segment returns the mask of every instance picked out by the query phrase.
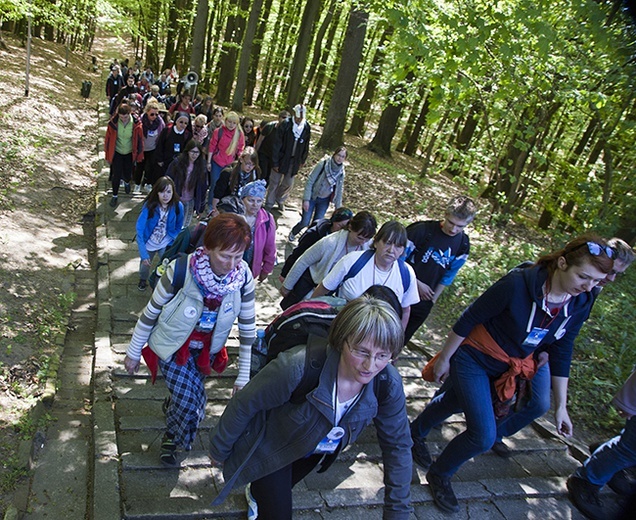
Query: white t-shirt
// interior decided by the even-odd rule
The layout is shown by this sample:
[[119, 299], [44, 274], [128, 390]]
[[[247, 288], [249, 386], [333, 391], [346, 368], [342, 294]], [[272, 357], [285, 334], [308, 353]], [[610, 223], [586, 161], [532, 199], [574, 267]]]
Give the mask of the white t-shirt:
[[410, 265], [404, 264], [409, 272], [410, 282], [407, 292], [405, 294], [398, 262], [394, 262], [389, 272], [380, 271], [375, 265], [373, 256], [355, 276], [342, 283], [342, 281], [356, 261], [365, 252], [353, 252], [346, 255], [337, 262], [322, 282], [323, 286], [331, 292], [340, 286], [337, 295], [349, 301], [360, 296], [370, 287], [377, 284], [391, 288], [395, 293], [403, 308], [420, 302], [415, 274]]

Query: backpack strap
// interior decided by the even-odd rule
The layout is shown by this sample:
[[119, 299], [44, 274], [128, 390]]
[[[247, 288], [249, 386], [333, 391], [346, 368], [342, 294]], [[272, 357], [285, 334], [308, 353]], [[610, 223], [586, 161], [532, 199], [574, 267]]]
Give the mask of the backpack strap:
[[[291, 395], [290, 402], [294, 404], [302, 404], [306, 399], [307, 394], [316, 388], [319, 382], [319, 378], [327, 358], [327, 338], [312, 334], [310, 334], [307, 341], [304, 369], [303, 375], [298, 385]], [[388, 380], [389, 378], [387, 366], [379, 374], [374, 377], [373, 384], [374, 393], [379, 404], [388, 398]]]
[[351, 278], [355, 277], [368, 262], [372, 258], [376, 251], [372, 249], [368, 249], [362, 253], [349, 270], [338, 287], [334, 292], [336, 292], [344, 282]]
[[174, 276], [173, 279], [172, 284], [175, 290], [175, 294], [183, 288], [187, 271], [188, 263], [188, 255], [186, 254], [180, 253], [175, 262]]
[[308, 335], [303, 375], [298, 385], [291, 395], [290, 402], [294, 404], [302, 404], [306, 399], [307, 394], [318, 386], [319, 378], [327, 357], [327, 338], [322, 337], [312, 334]]
[[[335, 294], [345, 281], [356, 276], [361, 270], [375, 254], [375, 250], [370, 249], [365, 251], [364, 251], [351, 267], [343, 279], [339, 286], [334, 290]], [[405, 294], [409, 289], [411, 280], [409, 271], [408, 270], [403, 259], [397, 259], [398, 264], [402, 281], [403, 291]]]

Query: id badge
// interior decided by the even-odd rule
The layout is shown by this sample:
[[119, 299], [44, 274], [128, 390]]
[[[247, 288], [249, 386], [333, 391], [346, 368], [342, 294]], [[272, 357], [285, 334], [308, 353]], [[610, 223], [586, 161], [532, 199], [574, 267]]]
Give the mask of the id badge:
[[533, 327], [533, 328], [528, 335], [524, 341], [523, 346], [537, 347], [546, 336], [550, 330], [537, 327]]
[[174, 143], [174, 152], [175, 154], [180, 153], [180, 143]]
[[343, 437], [345, 432], [343, 428], [338, 426], [334, 426], [331, 430], [319, 443], [314, 451], [315, 454], [333, 454], [337, 448], [340, 443], [340, 439]]
[[209, 332], [212, 331], [216, 323], [217, 317], [217, 311], [204, 310], [199, 321], [198, 326], [199, 329], [205, 332]]

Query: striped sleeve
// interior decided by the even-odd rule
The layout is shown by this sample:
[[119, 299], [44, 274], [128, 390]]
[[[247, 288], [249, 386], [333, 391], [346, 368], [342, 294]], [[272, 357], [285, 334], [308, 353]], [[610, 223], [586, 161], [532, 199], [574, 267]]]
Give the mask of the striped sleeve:
[[241, 307], [238, 320], [239, 338], [239, 373], [235, 382], [235, 386], [241, 388], [249, 382], [250, 377], [251, 355], [251, 347], [255, 337], [255, 284], [251, 271], [247, 268], [247, 279], [245, 284], [241, 290]]
[[165, 274], [161, 277], [159, 282], [154, 290], [150, 300], [143, 311], [135, 326], [131, 340], [126, 353], [128, 357], [134, 360], [140, 360], [142, 349], [147, 342], [151, 332], [157, 321], [162, 309], [174, 296], [174, 288], [172, 284], [173, 272], [173, 264], [170, 264]]

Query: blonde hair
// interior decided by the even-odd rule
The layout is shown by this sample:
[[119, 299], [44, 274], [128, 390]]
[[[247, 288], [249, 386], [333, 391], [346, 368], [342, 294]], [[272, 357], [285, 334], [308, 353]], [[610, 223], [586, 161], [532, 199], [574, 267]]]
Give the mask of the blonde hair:
[[205, 114], [199, 114], [199, 115], [195, 117], [194, 121], [195, 125], [197, 122], [204, 126], [207, 124], [207, 118]]
[[229, 111], [225, 118], [225, 121], [235, 122], [237, 126], [236, 126], [234, 134], [230, 143], [225, 153], [229, 156], [233, 156], [236, 152], [238, 147], [240, 136], [244, 134], [240, 124], [240, 119], [237, 113], [233, 111]]

